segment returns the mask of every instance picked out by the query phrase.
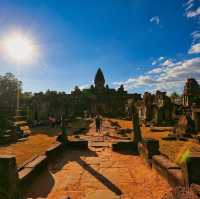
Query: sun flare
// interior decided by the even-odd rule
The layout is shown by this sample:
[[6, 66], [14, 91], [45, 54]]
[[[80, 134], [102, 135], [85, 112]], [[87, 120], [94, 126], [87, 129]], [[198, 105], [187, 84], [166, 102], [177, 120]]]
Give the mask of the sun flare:
[[36, 57], [38, 49], [37, 48], [33, 41], [28, 37], [27, 36], [20, 33], [15, 33], [13, 34], [7, 35], [2, 41], [2, 46], [4, 53], [10, 60], [20, 64], [24, 63], [28, 63], [33, 62]]

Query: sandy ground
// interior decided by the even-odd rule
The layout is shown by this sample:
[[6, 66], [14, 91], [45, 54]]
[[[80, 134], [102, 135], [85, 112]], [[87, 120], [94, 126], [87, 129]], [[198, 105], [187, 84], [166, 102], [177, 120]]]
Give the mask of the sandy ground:
[[[33, 158], [34, 156], [39, 155], [43, 153], [51, 146], [56, 142], [56, 138], [59, 132], [60, 133], [61, 132], [60, 128], [52, 128], [48, 127], [42, 128], [43, 127], [33, 128], [33, 132], [27, 139], [27, 140], [10, 144], [5, 146], [0, 146], [0, 155], [15, 155], [16, 157], [16, 161], [18, 166], [22, 165], [24, 162], [29, 160]], [[82, 122], [78, 120], [72, 122], [70, 126], [71, 128], [67, 131], [71, 133], [79, 128], [87, 128], [89, 124], [89, 122]]]
[[[148, 167], [140, 157], [132, 154], [124, 154], [113, 152], [110, 147], [112, 143], [113, 139], [107, 139], [103, 141], [103, 136], [95, 133], [94, 124], [86, 136], [90, 137], [89, 147], [89, 151], [67, 151], [59, 157], [55, 163], [50, 165], [47, 171], [37, 178], [33, 184], [30, 187], [26, 195], [26, 199], [35, 198], [60, 199], [66, 199], [70, 196], [70, 199], [127, 199], [160, 199], [163, 195], [165, 193], [171, 190], [170, 186], [167, 183], [157, 172]], [[108, 128], [108, 124], [106, 121], [104, 129]]]
[[[143, 127], [145, 126], [141, 127], [142, 137], [145, 138], [154, 138], [158, 140], [159, 140], [160, 148], [161, 153], [162, 153], [168, 156], [169, 158], [170, 159], [178, 164], [180, 164], [181, 159], [184, 154], [187, 150], [196, 151], [200, 151], [200, 144], [194, 142], [190, 140], [191, 141], [170, 141], [162, 140], [162, 138], [167, 136], [169, 133], [173, 133], [169, 131], [156, 132], [152, 132], [149, 127]], [[132, 123], [131, 121], [127, 121], [115, 119], [111, 119], [111, 120], [116, 122], [117, 121], [119, 125], [123, 128], [132, 128]]]
[[56, 142], [56, 137], [57, 133], [52, 133], [52, 131], [56, 132], [56, 129], [52, 130], [53, 129], [49, 129], [49, 132], [51, 132], [47, 134], [46, 132], [42, 131], [39, 130], [35, 132], [30, 136], [29, 136], [27, 140], [21, 142], [17, 142], [9, 145], [7, 146], [0, 146], [0, 154], [7, 155], [15, 155], [17, 164], [19, 166], [25, 162], [26, 161], [32, 158], [37, 155], [39, 155], [43, 153], [52, 145]]
[[[52, 145], [55, 143], [57, 134], [60, 130], [58, 129], [36, 129], [32, 135], [26, 141], [14, 143], [7, 146], [0, 146], [0, 154], [16, 155], [16, 160], [18, 166], [37, 155], [41, 154], [45, 151]], [[182, 156], [188, 149], [196, 150], [200, 151], [200, 145], [196, 143], [190, 141], [186, 142], [182, 141], [167, 141], [160, 139], [166, 136], [170, 133], [169, 131], [161, 132], [151, 132], [148, 127], [142, 127], [141, 129], [143, 137], [154, 138], [160, 140], [160, 151], [164, 154], [168, 156], [173, 162], [179, 163]], [[104, 133], [109, 132], [110, 135], [115, 135], [115, 130], [111, 126], [106, 118], [104, 122], [103, 129]], [[122, 128], [132, 128], [132, 122], [130, 121], [111, 119], [108, 120], [117, 121]], [[86, 134], [85, 139], [90, 139], [91, 136], [99, 135], [89, 130], [88, 137]], [[74, 126], [79, 127], [79, 126], [83, 127], [79, 123], [75, 123]]]

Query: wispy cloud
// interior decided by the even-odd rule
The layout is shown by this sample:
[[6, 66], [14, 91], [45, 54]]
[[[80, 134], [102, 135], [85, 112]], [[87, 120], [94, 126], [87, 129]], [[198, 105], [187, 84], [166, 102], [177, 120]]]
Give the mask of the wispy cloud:
[[[200, 7], [198, 3], [198, 7], [196, 3], [200, 1], [198, 0], [189, 0], [182, 6], [186, 6], [185, 11], [186, 17], [189, 18], [197, 18], [198, 22], [200, 22], [199, 19], [200, 21]], [[188, 54], [199, 54], [200, 52], [200, 31], [198, 30], [196, 30], [191, 33], [192, 41], [192, 43], [190, 49], [188, 50]], [[194, 7], [196, 6], [196, 8], [192, 8]]]
[[161, 62], [160, 66], [169, 66], [173, 65], [172, 59], [169, 59], [165, 60], [162, 64]]
[[187, 11], [193, 7], [194, 3], [193, 4], [194, 0], [189, 0], [183, 5], [186, 6], [185, 10]]
[[185, 7], [185, 13], [186, 17], [191, 18], [192, 18], [196, 17], [200, 15], [200, 8], [199, 6], [195, 8], [195, 5], [197, 4], [194, 4], [200, 0], [188, 0], [187, 2], [182, 5]]
[[192, 77], [200, 80], [199, 75], [200, 77], [200, 58], [194, 58], [192, 59], [186, 60], [173, 63], [174, 62], [166, 62], [165, 60], [165, 67], [161, 66], [153, 69], [144, 74], [138, 77], [130, 78], [127, 80], [119, 82], [115, 82], [114, 85], [124, 84], [124, 87], [129, 90], [135, 88], [143, 87], [148, 90], [154, 91], [158, 89], [170, 92], [175, 91], [179, 92], [182, 87], [184, 82], [187, 78]]
[[[193, 77], [200, 81], [200, 57], [193, 58], [185, 60], [179, 61], [172, 59], [167, 59], [163, 56], [151, 61], [154, 68], [141, 75], [138, 77], [133, 77], [126, 80], [113, 83], [116, 85], [124, 84], [124, 87], [129, 90], [137, 88], [142, 88], [145, 90], [152, 91], [152, 92], [158, 89], [169, 92], [177, 91], [178, 92], [182, 92], [183, 85], [187, 78]], [[199, 19], [200, 13], [200, 7], [195, 7], [198, 0], [189, 0], [184, 4], [185, 8], [185, 16], [188, 18], [195, 18]], [[191, 47], [188, 51], [189, 54], [196, 54], [200, 53], [200, 31], [198, 30], [191, 33], [192, 43]], [[158, 24], [161, 22], [159, 16], [155, 16], [150, 19], [150, 22]]]
[[152, 77], [148, 75], [141, 75], [141, 76], [134, 78], [129, 78], [129, 79], [125, 81], [116, 82], [112, 83], [117, 86], [121, 85], [122, 84], [124, 85], [125, 89], [129, 89], [136, 88], [144, 86], [147, 86], [151, 84], [155, 84], [157, 82], [153, 79], [152, 78]]
[[150, 22], [154, 23], [155, 22], [158, 26], [160, 23], [160, 17], [158, 16], [153, 16], [150, 20]]
[[152, 65], [156, 65], [157, 64], [163, 60], [164, 60], [164, 57], [162, 56], [157, 59], [153, 60]]
[[199, 7], [195, 10], [191, 10], [187, 11], [186, 15], [188, 18], [195, 17], [200, 15], [200, 7]]
[[89, 88], [91, 86], [88, 84], [83, 84], [85, 85], [80, 85], [79, 88], [81, 90]]
[[188, 53], [191, 54], [199, 54], [200, 52], [200, 43], [196, 43], [198, 44], [193, 44], [189, 50]]
[[186, 3], [186, 5], [189, 5], [195, 1], [193, 0], [188, 0]]
[[200, 31], [195, 31], [191, 33], [192, 39], [193, 37], [193, 42], [199, 41], [200, 39]]

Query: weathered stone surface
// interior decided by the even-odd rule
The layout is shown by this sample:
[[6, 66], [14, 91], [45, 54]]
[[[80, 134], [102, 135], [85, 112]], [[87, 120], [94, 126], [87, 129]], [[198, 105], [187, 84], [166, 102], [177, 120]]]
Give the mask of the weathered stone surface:
[[26, 168], [22, 169], [22, 170], [18, 172], [20, 182], [21, 180], [22, 182], [25, 178], [29, 178], [28, 177], [31, 173], [33, 170], [33, 168]]
[[153, 155], [152, 164], [153, 168], [157, 170], [162, 176], [164, 176], [173, 187], [182, 185], [183, 187], [184, 183], [185, 185], [183, 175], [181, 168], [177, 165], [169, 160], [166, 156], [160, 155], [155, 155], [154, 157]]
[[60, 142], [56, 142], [53, 146], [48, 149], [47, 148], [46, 154], [48, 158], [52, 158], [56, 157], [59, 152], [60, 152], [62, 148], [62, 144]]
[[166, 95], [166, 92], [162, 92], [158, 90], [157, 92], [156, 90], [156, 94], [152, 94], [147, 92], [144, 93], [142, 101], [137, 101], [137, 108], [139, 112], [140, 120], [147, 124], [147, 125], [152, 124], [159, 126], [168, 126], [172, 124], [173, 122], [172, 117], [172, 113], [173, 105], [170, 98]]
[[169, 160], [166, 156], [162, 155], [154, 155], [152, 159], [153, 159], [153, 165], [156, 164], [154, 165], [158, 165], [162, 168], [169, 169], [180, 169], [180, 167], [174, 163]]
[[198, 83], [195, 79], [191, 78], [188, 78], [184, 86], [183, 99], [183, 105], [186, 107], [192, 106], [194, 104], [198, 104], [199, 100], [200, 87]]
[[18, 182], [18, 178], [16, 162], [15, 156], [7, 155], [1, 155], [0, 158], [0, 198], [3, 199], [12, 199], [14, 198], [19, 199]]
[[83, 149], [88, 149], [88, 141], [84, 140], [75, 140], [71, 141], [68, 141], [65, 145], [66, 148]]
[[174, 188], [169, 192], [167, 193], [161, 198], [164, 199], [198, 199], [200, 198], [196, 195], [195, 194], [191, 188], [189, 187], [178, 186]]
[[191, 184], [191, 188], [195, 194], [199, 197], [200, 197], [200, 185], [198, 184]]
[[109, 199], [107, 198], [112, 199], [118, 199], [122, 198], [120, 196], [116, 196], [112, 191], [106, 190], [98, 190], [96, 191], [92, 191], [88, 193], [87, 193], [85, 197], [82, 198], [85, 199], [83, 198], [88, 199], [95, 199], [93, 198], [97, 199], [101, 199], [104, 198]]
[[33, 160], [24, 165], [22, 169], [18, 172], [19, 178], [19, 185], [22, 192], [23, 192], [26, 187], [30, 184], [32, 183], [33, 179], [44, 171], [47, 165], [47, 156], [45, 155], [42, 155], [35, 157]]
[[129, 142], [125, 141], [127, 142], [119, 142], [112, 144], [112, 147], [113, 151], [131, 151], [137, 153], [138, 153], [137, 146], [133, 141], [127, 141]]
[[[61, 198], [67, 198], [68, 196], [72, 199], [88, 199], [92, 198], [115, 199], [119, 198], [126, 199], [135, 198], [133, 199], [151, 198], [160, 199], [165, 192], [170, 190], [169, 186], [162, 177], [145, 165], [139, 156], [129, 155], [128, 154], [124, 155], [114, 152], [109, 147], [102, 148], [90, 147], [88, 151], [83, 152], [83, 150], [76, 150], [66, 151], [58, 161], [50, 167], [48, 174], [42, 174], [29, 188], [27, 194], [28, 197], [39, 196], [50, 199]], [[43, 190], [47, 190], [45, 194]]]
[[39, 168], [45, 166], [46, 166], [47, 159], [46, 155], [41, 155], [39, 156], [32, 161], [25, 165], [25, 168]]
[[189, 114], [185, 115], [184, 115], [180, 117], [177, 125], [174, 130], [174, 133], [180, 135], [190, 134], [195, 133], [195, 125], [192, 119]]
[[148, 159], [152, 159], [153, 154], [154, 155], [156, 155], [160, 154], [159, 149], [159, 141], [155, 139], [150, 138], [146, 138], [142, 140], [142, 144], [144, 147], [144, 152], [145, 152]]
[[[65, 199], [69, 197], [72, 199], [81, 199], [96, 198], [100, 197], [104, 199], [118, 198], [125, 199], [132, 199], [130, 198], [139, 199], [160, 199], [163, 194], [171, 189], [167, 182], [154, 170], [146, 166], [140, 156], [134, 155], [127, 152], [123, 153], [114, 152], [109, 146], [93, 147], [92, 142], [96, 142], [91, 138], [93, 133], [95, 133], [95, 128], [93, 125], [90, 130], [89, 148], [86, 150], [78, 150], [74, 148], [69, 148], [62, 153], [57, 159], [49, 164], [48, 169], [38, 177], [32, 185], [28, 186], [26, 197], [29, 198], [33, 198], [42, 197], [48, 199]], [[109, 139], [108, 141], [110, 146], [117, 140]], [[102, 139], [103, 135], [101, 135]]]
[[168, 174], [167, 172], [168, 176], [167, 176], [168, 178], [167, 179], [169, 183], [170, 184], [174, 187], [179, 186], [185, 186], [185, 183], [182, 170], [180, 169], [168, 169]]
[[200, 152], [191, 152], [183, 163], [182, 165], [184, 177], [186, 184], [190, 185], [191, 184], [193, 183], [200, 184]]
[[200, 131], [200, 108], [198, 107], [199, 108], [193, 107], [192, 108], [192, 118], [194, 122], [195, 126], [195, 130], [198, 131]]

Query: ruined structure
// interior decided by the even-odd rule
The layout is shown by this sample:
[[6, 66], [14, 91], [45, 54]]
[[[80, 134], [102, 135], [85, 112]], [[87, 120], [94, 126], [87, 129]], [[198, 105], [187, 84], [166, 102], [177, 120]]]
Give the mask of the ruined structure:
[[200, 130], [200, 87], [198, 83], [195, 79], [191, 78], [186, 81], [184, 88], [183, 95], [179, 97], [179, 96], [173, 99], [167, 96], [165, 92], [158, 91], [154, 94], [147, 92], [144, 93], [142, 100], [137, 101], [137, 107], [139, 114], [140, 121], [145, 123], [148, 124], [154, 124], [160, 126], [173, 125], [177, 123], [178, 123], [179, 119], [182, 115], [186, 115], [190, 116], [195, 124], [195, 130], [198, 131]]
[[198, 83], [195, 79], [191, 78], [189, 79], [187, 79], [187, 80], [184, 87], [183, 98], [183, 104], [184, 112], [190, 115], [193, 121], [194, 121], [195, 129], [197, 131], [199, 131], [200, 129], [200, 87]]
[[194, 105], [200, 105], [200, 87], [198, 83], [195, 79], [191, 78], [189, 79], [187, 79], [187, 80], [184, 87], [183, 96], [183, 106], [186, 107], [190, 107]]
[[143, 98], [141, 101], [138, 101], [137, 106], [139, 114], [140, 120], [146, 123], [150, 122], [155, 124], [156, 125], [167, 125], [171, 124], [172, 120], [172, 110], [173, 106], [171, 101], [169, 97], [166, 94], [166, 92], [157, 91], [155, 94], [153, 94], [146, 92], [144, 93]]
[[125, 117], [127, 113], [126, 112], [126, 107], [127, 101], [130, 97], [131, 98], [137, 101], [137, 100], [142, 99], [141, 98], [140, 94], [128, 94], [124, 89], [123, 85], [122, 85], [117, 89], [109, 88], [108, 84], [105, 87], [105, 79], [102, 70], [99, 68], [96, 73], [94, 81], [94, 85], [91, 85], [89, 89], [83, 89], [82, 91], [76, 86], [74, 90], [75, 91], [72, 91], [70, 96], [72, 104], [73, 110], [76, 114], [81, 114], [85, 111], [87, 111], [87, 113], [92, 115], [97, 113], [98, 112], [103, 115], [105, 116], [120, 117]]

